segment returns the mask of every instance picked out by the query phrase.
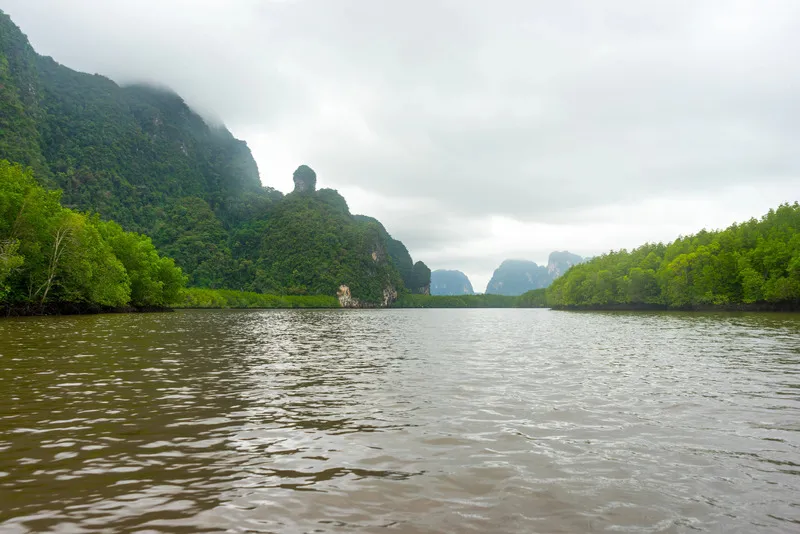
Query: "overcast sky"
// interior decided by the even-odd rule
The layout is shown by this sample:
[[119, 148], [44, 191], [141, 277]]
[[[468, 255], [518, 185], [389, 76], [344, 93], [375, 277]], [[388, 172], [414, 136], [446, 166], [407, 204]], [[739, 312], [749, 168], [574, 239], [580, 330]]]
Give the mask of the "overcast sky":
[[154, 81], [172, 88], [204, 114], [215, 116], [248, 143], [258, 163], [263, 184], [289, 192], [292, 172], [302, 162], [317, 170], [320, 186], [339, 189], [354, 212], [375, 216], [431, 268], [461, 269], [481, 292], [503, 258], [522, 258], [544, 263], [553, 249], [589, 255], [661, 240], [758, 216], [782, 202], [800, 200], [800, 1], [794, 0], [713, 1], [569, 0], [402, 0], [0, 0], [0, 5], [27, 34], [37, 51], [75, 69], [104, 74], [119, 82]]

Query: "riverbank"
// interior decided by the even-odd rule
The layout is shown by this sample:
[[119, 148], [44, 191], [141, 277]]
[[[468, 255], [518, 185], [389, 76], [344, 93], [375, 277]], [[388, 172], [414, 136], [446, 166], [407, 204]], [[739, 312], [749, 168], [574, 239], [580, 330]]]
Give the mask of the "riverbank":
[[474, 295], [440, 296], [413, 294], [407, 294], [402, 296], [391, 306], [394, 308], [508, 308], [519, 307], [518, 304], [519, 297], [487, 294]]
[[181, 300], [174, 307], [180, 309], [265, 309], [288, 308], [311, 308], [328, 309], [341, 307], [337, 298], [332, 296], [318, 295], [274, 295], [223, 289], [186, 288], [183, 292]]
[[716, 305], [702, 304], [679, 307], [672, 307], [664, 305], [639, 303], [627, 303], [585, 306], [551, 306], [550, 309], [565, 311], [669, 311], [692, 312], [800, 312], [800, 301], [790, 300], [791, 301], [745, 303]]
[[[112, 313], [142, 313], [169, 312], [179, 309], [341, 309], [339, 301], [336, 297], [320, 295], [277, 295], [219, 289], [188, 288], [183, 291], [179, 301], [170, 307], [143, 307], [129, 306], [113, 307], [82, 303], [48, 303], [44, 305], [27, 304], [0, 308], [2, 315], [8, 317], [62, 315], [78, 315]], [[610, 311], [647, 312], [651, 311], [712, 312], [800, 312], [800, 301], [762, 302], [746, 304], [710, 305], [699, 305], [683, 307], [670, 307], [658, 304], [630, 303], [586, 306], [548, 306], [541, 302], [542, 298], [531, 298], [530, 292], [521, 296], [485, 295], [436, 296], [412, 294], [403, 295], [389, 307], [395, 309], [440, 309], [463, 308], [483, 309], [494, 308], [546, 308], [562, 311]]]
[[323, 309], [340, 308], [338, 298], [327, 296], [281, 296], [231, 290], [218, 290], [195, 288], [187, 288], [180, 293], [179, 301], [168, 307], [150, 306], [105, 306], [89, 303], [55, 302], [40, 304], [7, 305], [0, 308], [1, 316], [9, 317], [74, 315], [171, 312], [177, 309], [271, 309], [312, 308]]
[[[257, 309], [294, 308], [317, 308], [322, 309], [341, 308], [339, 301], [336, 297], [320, 295], [274, 295], [230, 290], [189, 288], [184, 291], [183, 300], [174, 307], [184, 309]], [[437, 296], [414, 294], [403, 294], [389, 308], [509, 308], [518, 307], [518, 297], [498, 295], [481, 295]]]
[[151, 313], [170, 312], [174, 311], [172, 307], [149, 306], [138, 307], [134, 306], [104, 306], [88, 303], [56, 302], [41, 304], [7, 305], [0, 308], [1, 317], [48, 316], [75, 315], [115, 314], [124, 313]]

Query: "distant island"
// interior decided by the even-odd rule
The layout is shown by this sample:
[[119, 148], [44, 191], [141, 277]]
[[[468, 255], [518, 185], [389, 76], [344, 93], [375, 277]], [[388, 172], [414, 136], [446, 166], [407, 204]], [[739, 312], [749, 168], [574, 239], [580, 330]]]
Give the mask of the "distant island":
[[433, 271], [431, 274], [430, 294], [436, 296], [474, 295], [473, 287], [468, 277], [462, 272], [458, 270], [443, 270], [439, 269]]
[[509, 259], [504, 261], [495, 271], [485, 290], [486, 294], [497, 294], [511, 296], [518, 296], [530, 290], [547, 288], [554, 280], [564, 274], [571, 267], [585, 261], [582, 257], [566, 251], [561, 252], [555, 251], [550, 254], [547, 266], [539, 266], [534, 261]]

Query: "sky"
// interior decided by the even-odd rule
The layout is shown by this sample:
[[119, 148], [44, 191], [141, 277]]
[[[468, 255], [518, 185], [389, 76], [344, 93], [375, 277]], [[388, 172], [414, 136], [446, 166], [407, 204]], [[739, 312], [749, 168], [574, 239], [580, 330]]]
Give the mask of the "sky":
[[514, 258], [546, 263], [550, 251], [565, 250], [587, 256], [716, 228], [761, 215], [782, 202], [800, 201], [800, 3], [795, 0], [558, 0], [384, 0], [0, 0], [0, 6], [24, 31], [37, 51], [77, 70], [103, 74], [120, 83], [151, 82], [170, 87], [207, 118], [222, 122], [252, 149], [264, 184], [285, 192], [292, 190], [292, 171], [302, 163], [316, 169], [319, 186], [335, 188], [345, 196], [352, 211], [376, 217], [430, 269], [460, 269], [481, 292], [502, 259]]

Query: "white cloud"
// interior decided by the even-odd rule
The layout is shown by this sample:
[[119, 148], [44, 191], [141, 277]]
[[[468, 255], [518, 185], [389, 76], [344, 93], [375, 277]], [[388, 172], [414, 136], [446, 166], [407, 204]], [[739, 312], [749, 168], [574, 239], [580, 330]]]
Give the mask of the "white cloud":
[[476, 289], [482, 289], [495, 266], [508, 256], [544, 261], [552, 249], [588, 254], [659, 240], [760, 215], [780, 202], [800, 199], [800, 157], [795, 146], [800, 129], [800, 62], [800, 4], [793, 0], [750, 1], [682, 0], [644, 2], [637, 0], [496, 1], [416, 0], [389, 3], [364, 0], [223, 1], [219, 0], [141, 0], [137, 2], [94, 0], [0, 0], [0, 6], [21, 26], [38, 50], [76, 69], [107, 74], [118, 81], [149, 80], [169, 85], [200, 111], [218, 117], [251, 146], [266, 185], [289, 191], [292, 171], [303, 162], [317, 170], [320, 185], [341, 189], [353, 210], [374, 216], [433, 268], [458, 268], [470, 274]]

